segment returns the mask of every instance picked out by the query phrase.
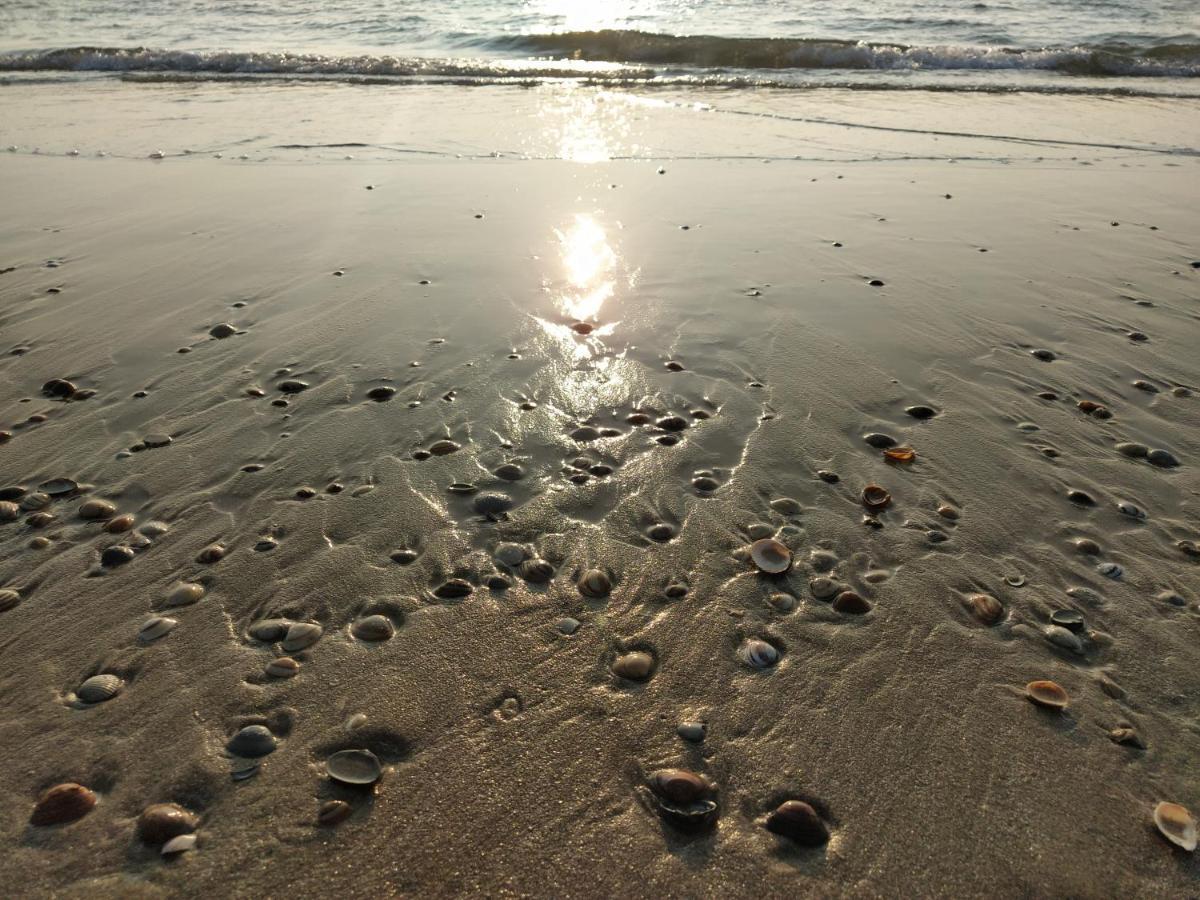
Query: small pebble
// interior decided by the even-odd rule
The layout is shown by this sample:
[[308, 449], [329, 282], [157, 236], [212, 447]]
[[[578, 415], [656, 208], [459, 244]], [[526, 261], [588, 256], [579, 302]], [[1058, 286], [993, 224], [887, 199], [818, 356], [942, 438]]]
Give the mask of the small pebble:
[[680, 738], [693, 743], [700, 743], [704, 741], [707, 731], [707, 727], [705, 723], [698, 721], [688, 721], [679, 724], [676, 730]]

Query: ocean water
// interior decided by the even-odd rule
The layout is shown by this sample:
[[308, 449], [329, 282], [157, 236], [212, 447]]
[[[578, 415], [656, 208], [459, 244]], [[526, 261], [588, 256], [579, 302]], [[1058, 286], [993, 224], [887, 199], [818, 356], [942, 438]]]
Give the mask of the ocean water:
[[886, 88], [1200, 93], [1200, 3], [1195, 0], [883, 0], [865, 5], [857, 0], [465, 0], [293, 0], [221, 2], [210, 0], [0, 0], [0, 76], [10, 80], [35, 77], [205, 78], [210, 79], [286, 78], [504, 83], [570, 79], [611, 84], [796, 87], [828, 86]]

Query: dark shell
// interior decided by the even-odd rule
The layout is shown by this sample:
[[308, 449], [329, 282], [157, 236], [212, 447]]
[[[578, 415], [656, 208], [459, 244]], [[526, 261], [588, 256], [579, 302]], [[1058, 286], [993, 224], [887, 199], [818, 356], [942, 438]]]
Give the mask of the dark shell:
[[896, 439], [884, 433], [866, 433], [863, 437], [864, 442], [873, 447], [879, 449], [887, 449], [895, 446], [897, 443]]
[[259, 758], [274, 752], [277, 746], [277, 742], [273, 734], [265, 725], [250, 725], [244, 727], [232, 736], [226, 745], [227, 751], [232, 755], [247, 758]]
[[686, 805], [708, 797], [713, 792], [713, 785], [704, 776], [692, 771], [674, 768], [656, 770], [648, 776], [647, 783], [657, 796], [676, 805]]
[[67, 478], [55, 478], [42, 483], [38, 485], [38, 490], [43, 492], [53, 497], [57, 497], [69, 495], [77, 491], [79, 487], [78, 483], [71, 479]]
[[286, 634], [283, 639], [282, 644], [284, 650], [290, 653], [305, 649], [317, 643], [323, 635], [322, 626], [311, 623], [294, 623], [289, 626]]
[[224, 339], [236, 334], [237, 330], [234, 326], [228, 323], [219, 323], [211, 328], [209, 331], [210, 336], [217, 339]]
[[523, 561], [519, 568], [521, 577], [530, 583], [546, 583], [553, 579], [555, 572], [554, 567], [546, 560], [539, 558], [531, 558]]
[[598, 599], [608, 596], [612, 588], [611, 580], [606, 573], [598, 569], [591, 569], [582, 574], [577, 584], [580, 594], [588, 598]]
[[382, 615], [370, 615], [355, 622], [352, 627], [352, 634], [361, 641], [375, 642], [389, 640], [394, 634], [394, 626], [388, 618]]
[[597, 440], [600, 436], [600, 432], [595, 428], [591, 426], [581, 426], [570, 432], [570, 437], [579, 442], [589, 442]]
[[317, 815], [317, 824], [326, 827], [331, 827], [340, 823], [350, 816], [352, 809], [351, 805], [345, 801], [335, 800], [330, 800], [321, 805]]
[[437, 587], [433, 592], [434, 596], [443, 599], [460, 599], [468, 596], [472, 593], [473, 589], [472, 585], [465, 580], [456, 578], [448, 580]]
[[689, 422], [685, 418], [675, 415], [660, 418], [655, 424], [657, 427], [666, 431], [681, 431], [685, 429], [689, 426]]
[[197, 562], [203, 564], [212, 564], [222, 559], [226, 552], [225, 548], [219, 544], [213, 544], [200, 551], [196, 558]]
[[283, 639], [292, 623], [284, 619], [266, 619], [253, 623], [247, 630], [249, 635], [255, 640], [266, 643], [278, 641]]
[[719, 812], [716, 802], [708, 799], [683, 806], [678, 806], [664, 801], [659, 804], [660, 813], [665, 821], [681, 831], [688, 832], [697, 832], [709, 830], [714, 827], [717, 821]]
[[915, 405], [906, 408], [905, 412], [912, 417], [921, 420], [926, 420], [938, 415], [937, 411], [931, 407], [923, 405]]
[[829, 841], [829, 830], [813, 807], [806, 802], [789, 799], [768, 815], [765, 825], [768, 830], [804, 846], [821, 846]]
[[1094, 506], [1096, 502], [1093, 497], [1080, 489], [1070, 489], [1067, 494], [1067, 498], [1073, 503], [1085, 506]]
[[63, 824], [80, 819], [95, 807], [97, 800], [96, 795], [89, 789], [76, 783], [63, 783], [50, 788], [40, 797], [31, 814], [30, 823], [35, 826], [45, 826]]
[[377, 402], [384, 402], [392, 399], [397, 392], [395, 388], [388, 386], [377, 386], [367, 391], [366, 396], [370, 399]]
[[1073, 632], [1080, 632], [1084, 630], [1084, 620], [1082, 615], [1076, 611], [1067, 609], [1054, 610], [1050, 617], [1050, 621], [1055, 625], [1069, 630]]
[[102, 566], [111, 568], [123, 565], [129, 563], [134, 558], [135, 554], [134, 550], [128, 546], [120, 545], [105, 548], [101, 553], [100, 560]]
[[861, 497], [863, 505], [869, 510], [874, 511], [882, 510], [891, 504], [891, 496], [887, 490], [878, 485], [870, 484], [863, 489]]
[[418, 553], [410, 549], [399, 549], [390, 554], [391, 559], [398, 564], [403, 565], [409, 565], [417, 559]]
[[452, 454], [461, 449], [461, 445], [451, 440], [444, 439], [431, 444], [428, 449], [431, 454], [438, 456], [442, 456]]
[[478, 494], [473, 501], [473, 509], [482, 515], [491, 516], [498, 515], [511, 509], [514, 505], [512, 498], [504, 494], [493, 492]]
[[68, 399], [77, 389], [73, 383], [67, 380], [58, 378], [54, 378], [43, 384], [41, 391], [45, 396], [61, 399]]
[[174, 803], [158, 803], [146, 807], [137, 820], [137, 835], [144, 843], [152, 845], [163, 844], [177, 836], [194, 832], [199, 823], [199, 816]]
[[76, 692], [76, 696], [85, 703], [96, 704], [110, 700], [120, 693], [125, 683], [118, 676], [110, 674], [99, 674], [86, 679], [79, 687]]
[[285, 380], [277, 386], [279, 391], [286, 393], [298, 393], [308, 389], [309, 384], [299, 380]]
[[853, 591], [842, 591], [833, 601], [831, 605], [834, 610], [844, 614], [861, 615], [870, 611], [871, 605], [868, 601]]
[[518, 481], [523, 477], [524, 473], [520, 466], [510, 463], [498, 467], [493, 473], [497, 477], [506, 481]]

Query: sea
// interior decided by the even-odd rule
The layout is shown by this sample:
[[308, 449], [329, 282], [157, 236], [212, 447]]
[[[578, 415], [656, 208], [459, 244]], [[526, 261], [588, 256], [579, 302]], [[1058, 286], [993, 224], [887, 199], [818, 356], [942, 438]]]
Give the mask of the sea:
[[405, 0], [17, 0], [0, 0], [0, 79], [251, 80], [271, 79], [487, 84], [534, 84], [557, 81], [652, 89], [658, 86], [795, 90], [829, 87], [895, 90], [1200, 95], [1200, 2], [1196, 0], [849, 0]]

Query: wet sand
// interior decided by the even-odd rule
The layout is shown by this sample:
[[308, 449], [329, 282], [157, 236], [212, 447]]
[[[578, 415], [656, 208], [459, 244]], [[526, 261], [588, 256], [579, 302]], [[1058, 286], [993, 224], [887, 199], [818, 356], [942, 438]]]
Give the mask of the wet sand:
[[[400, 160], [183, 157], [165, 125], [145, 127], [164, 159], [96, 157], [98, 126], [41, 154], [0, 157], [0, 451], [14, 521], [0, 522], [0, 586], [20, 596], [0, 615], [0, 843], [14, 896], [1190, 896], [1200, 890], [1200, 863], [1153, 828], [1161, 800], [1200, 810], [1200, 220], [1194, 155], [967, 140], [978, 158], [873, 161], [643, 157], [592, 163], [448, 153]], [[671, 139], [816, 151], [831, 126], [737, 116]], [[195, 848], [166, 860], [138, 835], [137, 817], [152, 803], [175, 803], [198, 817]], [[671, 767], [707, 777], [715, 821], [680, 829], [650, 773]], [[30, 823], [37, 798], [53, 784], [76, 782], [97, 796], [82, 819], [55, 827]], [[829, 841], [805, 847], [764, 827], [787, 799], [810, 803]], [[330, 779], [334, 751], [371, 750], [383, 768], [373, 787]], [[792, 553], [788, 570], [760, 573], [748, 553], [753, 541], [774, 536]], [[229, 740], [247, 725], [265, 725], [274, 749], [255, 765]], [[1069, 695], [1063, 712], [1030, 703], [1028, 682], [1049, 679]], [[1052, 118], [1030, 125], [997, 102], [993, 133], [1055, 128]], [[76, 692], [93, 675], [115, 675], [118, 692], [97, 704]], [[865, 158], [896, 136], [858, 133], [852, 157]], [[875, 438], [914, 449], [912, 462], [889, 462]], [[138, 637], [151, 615], [176, 621], [154, 641]], [[891, 503], [865, 508], [865, 486], [883, 486]], [[330, 800], [350, 805], [345, 819], [318, 823]]]

